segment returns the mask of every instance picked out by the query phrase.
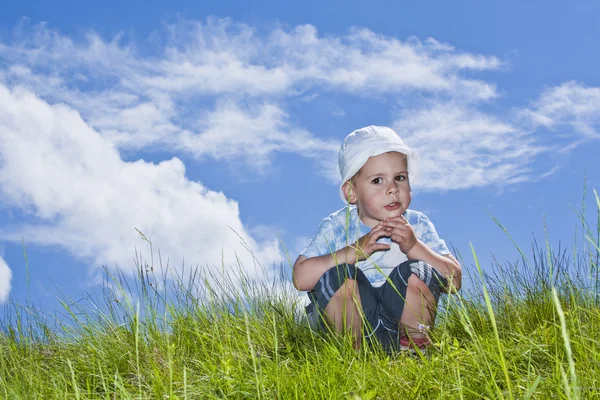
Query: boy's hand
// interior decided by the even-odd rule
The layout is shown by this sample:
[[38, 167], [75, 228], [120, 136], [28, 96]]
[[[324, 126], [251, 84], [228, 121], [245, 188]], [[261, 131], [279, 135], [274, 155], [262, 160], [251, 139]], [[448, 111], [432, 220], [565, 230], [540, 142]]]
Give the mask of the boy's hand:
[[376, 242], [382, 237], [388, 237], [391, 235], [386, 231], [381, 222], [380, 221], [369, 233], [362, 237], [354, 244], [349, 246], [356, 250], [356, 262], [363, 261], [372, 254], [377, 251], [384, 251], [390, 249], [390, 245]]
[[381, 222], [381, 223], [393, 242], [398, 244], [402, 252], [406, 254], [416, 245], [417, 239], [412, 227], [404, 217], [405, 216], [398, 216]]

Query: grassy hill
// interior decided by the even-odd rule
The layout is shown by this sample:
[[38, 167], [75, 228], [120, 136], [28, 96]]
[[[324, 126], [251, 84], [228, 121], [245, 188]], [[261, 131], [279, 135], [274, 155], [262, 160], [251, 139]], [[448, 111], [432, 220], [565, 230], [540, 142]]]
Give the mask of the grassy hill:
[[[472, 276], [479, 283], [471, 290], [444, 297], [434, 332], [435, 345], [425, 356], [389, 355], [376, 348], [353, 350], [350, 338], [314, 332], [307, 326], [295, 293], [281, 280], [259, 284], [247, 282], [239, 295], [232, 290], [206, 288], [199, 275], [167, 286], [148, 266], [140, 267], [137, 281], [129, 281], [122, 275], [108, 276], [102, 297], [73, 304], [63, 300], [68, 317], [57, 321], [28, 305], [9, 304], [13, 311], [0, 325], [0, 399], [200, 399], [223, 398], [330, 399], [425, 398], [454, 399], [600, 398], [600, 313], [598, 291], [598, 231], [587, 230], [587, 241], [572, 253], [538, 246], [516, 264], [498, 265], [492, 273]], [[207, 291], [202, 303], [195, 294], [201, 286]]]

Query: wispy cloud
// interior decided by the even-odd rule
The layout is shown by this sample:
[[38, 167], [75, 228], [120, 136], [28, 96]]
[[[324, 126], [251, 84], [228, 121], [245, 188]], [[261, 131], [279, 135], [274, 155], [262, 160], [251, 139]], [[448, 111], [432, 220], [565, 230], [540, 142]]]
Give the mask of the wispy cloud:
[[475, 102], [466, 102], [459, 97], [448, 100], [417, 102], [417, 106], [405, 108], [398, 116], [394, 125], [397, 130], [417, 151], [421, 160], [422, 174], [418, 182], [424, 189], [435, 189], [448, 190], [493, 185], [500, 186], [537, 179], [543, 179], [555, 173], [562, 166], [556, 165], [546, 172], [536, 171], [534, 165], [535, 160], [554, 152], [567, 152], [588, 141], [600, 138], [600, 88], [581, 85], [574, 82], [567, 83], [545, 89], [531, 105], [506, 110], [503, 115], [481, 111], [481, 106]]
[[[90, 32], [81, 43], [61, 35], [42, 24], [31, 28], [25, 26], [11, 43], [0, 43], [0, 56], [9, 62], [1, 77], [7, 86], [24, 85], [49, 102], [63, 102], [75, 109], [99, 132], [109, 137], [120, 148], [138, 149], [148, 146], [166, 146], [172, 150], [189, 152], [198, 157], [214, 156], [218, 158], [239, 157], [237, 149], [251, 141], [253, 156], [246, 158], [259, 166], [268, 164], [270, 153], [277, 151], [293, 152], [313, 158], [328, 156], [338, 143], [323, 141], [288, 124], [286, 114], [278, 103], [282, 98], [293, 98], [311, 91], [340, 91], [366, 97], [387, 94], [402, 96], [416, 91], [457, 95], [467, 99], [487, 99], [496, 96], [495, 85], [469, 77], [471, 71], [495, 69], [502, 65], [497, 58], [461, 52], [432, 39], [403, 41], [378, 35], [368, 29], [355, 29], [342, 36], [321, 36], [313, 26], [305, 25], [288, 30], [277, 28], [260, 36], [254, 27], [224, 19], [209, 19], [205, 23], [186, 21], [167, 27], [160, 37], [164, 39], [161, 49], [149, 56], [142, 55], [120, 35], [108, 41]], [[238, 122], [251, 123], [249, 135], [212, 135], [226, 124], [236, 128]], [[224, 147], [234, 151], [214, 151]]]
[[534, 128], [542, 127], [557, 133], [568, 149], [583, 142], [593, 139], [600, 139], [600, 87], [589, 87], [571, 81], [544, 90], [536, 101], [528, 108], [523, 110], [520, 114], [524, 119], [532, 124]]
[[339, 149], [339, 144], [334, 141], [328, 141], [319, 139], [304, 129], [291, 127], [286, 121], [287, 115], [281, 108], [273, 104], [263, 103], [243, 110], [233, 101], [222, 101], [215, 110], [198, 115], [197, 120], [198, 128], [196, 132], [185, 130], [175, 137], [171, 147], [184, 151], [189, 151], [193, 154], [200, 155], [209, 155], [216, 160], [244, 159], [248, 165], [261, 168], [267, 165], [271, 154], [284, 152], [295, 153], [310, 157], [314, 156], [321, 157], [336, 153]]
[[545, 150], [539, 145], [520, 127], [504, 120], [481, 112], [470, 106], [452, 103], [428, 105], [415, 109], [406, 109], [401, 112], [394, 126], [399, 134], [416, 150], [419, 157], [421, 169], [417, 182], [424, 189], [450, 190], [491, 185], [503, 186], [527, 180], [533, 159]]

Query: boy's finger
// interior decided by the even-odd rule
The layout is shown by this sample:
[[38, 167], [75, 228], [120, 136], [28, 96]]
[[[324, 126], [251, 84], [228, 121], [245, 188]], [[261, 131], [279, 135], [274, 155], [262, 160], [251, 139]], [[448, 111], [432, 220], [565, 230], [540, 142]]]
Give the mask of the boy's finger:
[[394, 217], [392, 217], [386, 220], [389, 221], [393, 221], [408, 222], [406, 218], [402, 215]]
[[376, 244], [373, 244], [373, 249], [374, 251], [378, 251], [389, 250], [390, 249], [390, 245], [378, 243], [374, 243]]
[[370, 231], [369, 235], [370, 234], [375, 234], [379, 232], [385, 232], [389, 227], [381, 223], [377, 225]]
[[385, 230], [389, 230], [392, 226], [388, 223], [384, 223], [386, 224], [382, 224], [382, 229]]
[[411, 228], [409, 226], [403, 225], [399, 225], [397, 226], [390, 226], [389, 229], [388, 233], [403, 232], [409, 232]]
[[378, 224], [373, 228], [372, 228], [371, 232], [378, 231], [386, 228], [385, 224], [382, 223], [384, 222], [381, 222]]
[[373, 232], [371, 236], [373, 239], [374, 237], [374, 241], [378, 240], [383, 237], [389, 237], [391, 233], [385, 230], [379, 230], [381, 231]]
[[391, 226], [396, 227], [405, 226], [409, 225], [407, 221], [406, 220], [392, 219], [385, 221], [384, 227], [385, 226]]

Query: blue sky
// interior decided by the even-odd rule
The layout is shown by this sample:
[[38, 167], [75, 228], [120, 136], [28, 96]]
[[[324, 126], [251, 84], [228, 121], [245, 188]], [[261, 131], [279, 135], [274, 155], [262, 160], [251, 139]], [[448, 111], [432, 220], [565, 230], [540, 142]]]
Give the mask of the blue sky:
[[[442, 237], [464, 257], [464, 269], [473, 270], [470, 243], [474, 246], [485, 269], [491, 269], [492, 255], [501, 263], [515, 263], [519, 253], [490, 217], [488, 210], [504, 225], [518, 244], [528, 250], [533, 236], [543, 243], [545, 222], [550, 244], [570, 249], [578, 231], [575, 211], [581, 209], [584, 176], [588, 187], [586, 209], [593, 210], [592, 189], [600, 190], [597, 155], [600, 148], [600, 28], [594, 19], [600, 12], [599, 3], [525, 0], [496, 2], [430, 0], [418, 2], [257, 2], [67, 1], [45, 2], [23, 1], [4, 5], [0, 18], [0, 297], [57, 309], [56, 294], [60, 291], [73, 298], [97, 290], [102, 265], [132, 273], [137, 250], [150, 260], [149, 248], [134, 229], [144, 232], [172, 266], [195, 266], [214, 274], [239, 261], [253, 278], [267, 279], [278, 272], [272, 265], [287, 264], [281, 239], [293, 260], [314, 233], [321, 219], [342, 206], [338, 194], [337, 152], [343, 138], [354, 129], [373, 124], [391, 126], [419, 153], [422, 175], [413, 185], [412, 207], [429, 215]], [[266, 267], [256, 269], [253, 256]], [[23, 244], [27, 250], [28, 279]]]

